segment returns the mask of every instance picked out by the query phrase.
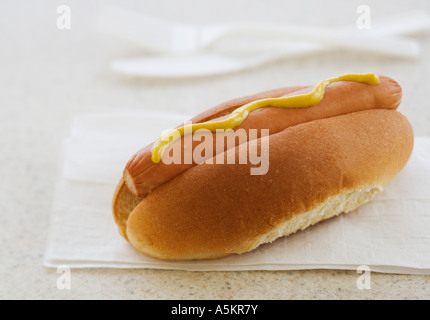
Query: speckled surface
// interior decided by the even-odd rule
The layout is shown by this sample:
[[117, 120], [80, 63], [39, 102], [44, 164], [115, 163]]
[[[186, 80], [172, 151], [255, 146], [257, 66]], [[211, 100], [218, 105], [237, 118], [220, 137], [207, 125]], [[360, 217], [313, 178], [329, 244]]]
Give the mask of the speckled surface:
[[[0, 298], [21, 299], [277, 299], [430, 299], [430, 276], [403, 275], [371, 273], [371, 289], [358, 290], [356, 283], [358, 274], [354, 271], [312, 270], [305, 271], [195, 272], [159, 270], [86, 269], [71, 270], [71, 290], [58, 290], [56, 283], [58, 276], [56, 270], [42, 267], [56, 177], [60, 144], [68, 132], [72, 115], [125, 108], [195, 113], [223, 100], [281, 86], [312, 83], [328, 76], [349, 72], [363, 72], [372, 71], [386, 74], [398, 80], [404, 88], [404, 99], [400, 110], [409, 118], [417, 135], [430, 135], [430, 109], [428, 103], [429, 83], [425, 81], [429, 68], [430, 37], [419, 36], [423, 52], [418, 60], [396, 60], [359, 54], [337, 53], [280, 62], [261, 68], [231, 75], [180, 81], [128, 79], [113, 74], [107, 66], [111, 59], [140, 55], [141, 50], [123, 41], [96, 33], [92, 28], [98, 5], [76, 0], [69, 4], [72, 11], [72, 30], [60, 31], [56, 29], [57, 6], [65, 3], [61, 1], [27, 1], [0, 2], [0, 204]], [[180, 21], [192, 21], [199, 23], [243, 19], [270, 20], [297, 23], [340, 25], [355, 23], [357, 7], [361, 1], [325, 1], [323, 7], [320, 1], [307, 1], [299, 7], [297, 1], [248, 1], [183, 1], [181, 7], [174, 1], [161, 0], [137, 5], [132, 1], [122, 1], [126, 6]], [[429, 1], [367, 1], [375, 17], [416, 9], [430, 10]], [[314, 8], [310, 14], [305, 15], [308, 8]]]

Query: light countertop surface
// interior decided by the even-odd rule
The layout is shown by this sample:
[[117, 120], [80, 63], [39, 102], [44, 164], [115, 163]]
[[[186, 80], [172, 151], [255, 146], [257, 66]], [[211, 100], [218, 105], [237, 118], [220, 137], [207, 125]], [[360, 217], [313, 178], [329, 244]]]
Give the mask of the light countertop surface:
[[[72, 117], [81, 114], [126, 109], [153, 110], [179, 113], [194, 114], [225, 100], [265, 90], [289, 85], [310, 84], [327, 77], [348, 72], [375, 72], [388, 75], [397, 80], [403, 87], [404, 99], [399, 110], [409, 118], [416, 135], [430, 135], [429, 74], [430, 35], [416, 36], [422, 47], [422, 54], [417, 60], [397, 59], [359, 53], [337, 52], [280, 61], [260, 68], [233, 74], [207, 78], [171, 80], [137, 79], [117, 75], [110, 70], [109, 63], [113, 59], [139, 56], [144, 50], [126, 41], [98, 33], [93, 29], [99, 3], [80, 1], [0, 1], [0, 227], [0, 299], [430, 299], [430, 276], [371, 273], [371, 288], [360, 290], [357, 286], [358, 272], [330, 270], [217, 272], [196, 272], [167, 270], [71, 269], [71, 290], [57, 289], [58, 270], [43, 267], [43, 262], [59, 160], [60, 143], [68, 134]], [[106, 1], [178, 21], [198, 23], [244, 20], [287, 22], [314, 25], [338, 26], [355, 23], [359, 1], [270, 1], [174, 1], [161, 0], [143, 2], [139, 5], [133, 1]], [[430, 2], [415, 1], [366, 1], [372, 11], [372, 19], [412, 10], [425, 10], [430, 14]], [[57, 30], [57, 6], [68, 4], [71, 10], [71, 30]]]

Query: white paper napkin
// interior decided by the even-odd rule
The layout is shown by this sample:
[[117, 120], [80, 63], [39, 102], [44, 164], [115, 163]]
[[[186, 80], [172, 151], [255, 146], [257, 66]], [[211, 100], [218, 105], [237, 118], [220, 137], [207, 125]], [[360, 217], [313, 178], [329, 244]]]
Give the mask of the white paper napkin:
[[48, 267], [67, 265], [72, 268], [89, 267], [182, 269], [187, 270], [260, 270], [329, 269], [355, 269], [361, 265], [368, 265], [372, 271], [380, 272], [430, 274], [430, 137], [416, 137], [413, 154], [407, 165], [388, 187], [372, 201], [354, 211], [320, 223], [303, 231], [262, 246], [252, 252], [214, 260], [194, 261], [164, 261], [149, 257], [138, 252], [119, 235], [111, 210], [111, 198], [125, 164], [136, 151], [158, 137], [164, 129], [175, 127], [191, 117], [179, 115], [136, 112], [84, 115], [74, 121], [70, 136], [64, 141], [61, 163], [53, 206], [50, 230], [44, 264]]

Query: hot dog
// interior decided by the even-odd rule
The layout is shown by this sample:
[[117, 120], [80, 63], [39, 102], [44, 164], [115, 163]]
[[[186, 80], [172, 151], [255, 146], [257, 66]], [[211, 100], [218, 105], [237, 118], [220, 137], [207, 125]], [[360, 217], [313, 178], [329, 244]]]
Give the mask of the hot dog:
[[[370, 86], [363, 83], [348, 81], [334, 83], [328, 87], [321, 102], [314, 106], [302, 109], [287, 109], [272, 107], [263, 108], [250, 113], [246, 121], [232, 130], [245, 129], [259, 129], [266, 128], [270, 130], [270, 134], [275, 134], [291, 126], [318, 119], [369, 109], [395, 109], [399, 106], [401, 99], [401, 87], [393, 80], [386, 77], [380, 77], [380, 83], [376, 86]], [[140, 150], [131, 158], [124, 171], [124, 175], [127, 186], [136, 196], [143, 197], [160, 185], [172, 179], [196, 164], [193, 160], [191, 164], [184, 163], [174, 164], [154, 163], [151, 159], [152, 144]], [[230, 113], [237, 107], [253, 101], [270, 97], [284, 97], [309, 91], [312, 87], [292, 87], [266, 92], [224, 103], [190, 120], [194, 123], [199, 123], [215, 119]], [[184, 138], [176, 142], [181, 144], [184, 155]], [[194, 141], [192, 150], [198, 145], [200, 141]], [[214, 149], [213, 155], [217, 154]]]
[[[385, 187], [407, 162], [413, 147], [413, 132], [408, 120], [396, 110], [401, 102], [401, 86], [389, 77], [379, 76], [377, 85], [355, 81], [337, 81], [327, 85], [320, 101], [312, 106], [284, 108], [268, 105], [250, 112], [233, 130], [269, 129], [270, 135], [243, 141], [213, 154], [225, 159], [224, 164], [217, 164], [207, 159], [201, 163], [167, 164], [154, 162], [154, 143], [136, 153], [127, 164], [113, 198], [113, 212], [121, 234], [138, 250], [154, 257], [165, 259], [209, 259], [250, 251], [262, 244], [305, 228], [320, 221], [351, 210], [368, 201]], [[297, 97], [310, 91], [313, 87], [295, 87], [274, 90], [224, 103], [193, 118], [192, 122], [206, 124], [223, 120], [240, 107], [269, 98]], [[251, 163], [238, 164], [240, 153], [243, 148], [264, 151], [266, 139], [270, 167], [264, 175], [250, 175]], [[235, 164], [225, 164], [230, 150], [234, 150]], [[186, 134], [169, 143], [171, 147], [187, 138]], [[199, 146], [194, 140], [191, 151]]]

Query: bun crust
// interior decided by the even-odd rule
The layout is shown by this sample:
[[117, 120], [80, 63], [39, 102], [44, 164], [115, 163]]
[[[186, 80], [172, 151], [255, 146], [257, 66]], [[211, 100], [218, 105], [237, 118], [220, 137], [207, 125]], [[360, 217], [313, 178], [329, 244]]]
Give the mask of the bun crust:
[[[396, 110], [375, 109], [355, 112], [311, 121], [292, 126], [269, 137], [269, 170], [266, 175], [250, 175], [251, 164], [202, 164], [194, 166], [153, 190], [143, 199], [137, 198], [121, 180], [114, 197], [113, 208], [120, 231], [136, 249], [148, 255], [164, 259], [208, 259], [247, 252], [262, 244], [305, 228], [313, 224], [341, 213], [350, 211], [369, 200], [384, 188], [405, 165], [413, 149], [413, 132], [408, 120]], [[251, 140], [248, 144], [258, 144], [260, 150], [261, 140]], [[236, 157], [239, 153], [241, 145], [236, 147]]]

